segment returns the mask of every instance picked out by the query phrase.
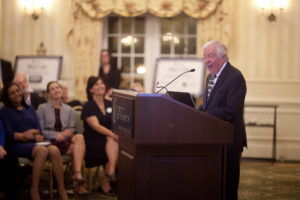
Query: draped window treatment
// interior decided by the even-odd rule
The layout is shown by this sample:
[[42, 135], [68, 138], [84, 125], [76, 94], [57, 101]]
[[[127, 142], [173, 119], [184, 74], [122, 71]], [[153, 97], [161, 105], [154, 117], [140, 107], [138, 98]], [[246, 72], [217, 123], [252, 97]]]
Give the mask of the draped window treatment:
[[203, 0], [74, 0], [77, 6], [79, 6], [90, 18], [100, 19], [113, 12], [124, 17], [135, 17], [143, 14], [147, 12], [147, 11], [156, 16], [161, 17], [173, 17], [177, 15], [182, 12], [186, 14], [191, 17], [201, 19], [206, 17], [214, 12], [218, 7], [222, 0], [209, 0], [211, 1]]
[[90, 75], [98, 75], [99, 59], [101, 44], [102, 24], [101, 19], [106, 16], [112, 13], [125, 17], [135, 17], [146, 13], [150, 13], [158, 17], [171, 18], [183, 12], [188, 16], [198, 19], [197, 26], [197, 47], [200, 57], [201, 53], [201, 46], [206, 42], [210, 40], [215, 39], [222, 41], [227, 45], [229, 44], [230, 30], [230, 12], [232, 0], [72, 0], [73, 11], [73, 15], [70, 21], [72, 25], [70, 30], [67, 35], [69, 41], [76, 57], [75, 76], [75, 96], [82, 100], [86, 99], [85, 93], [86, 81]]

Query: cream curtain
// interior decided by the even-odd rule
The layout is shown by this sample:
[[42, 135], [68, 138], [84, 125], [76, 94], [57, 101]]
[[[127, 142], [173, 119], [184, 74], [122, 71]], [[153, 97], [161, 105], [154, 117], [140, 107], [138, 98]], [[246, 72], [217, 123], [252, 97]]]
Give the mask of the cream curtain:
[[197, 47], [199, 56], [201, 56], [201, 46], [206, 42], [210, 40], [215, 39], [222, 41], [229, 46], [231, 13], [231, 8], [232, 0], [151, 0], [72, 0], [73, 11], [73, 15], [70, 21], [71, 28], [67, 35], [69, 42], [73, 48], [76, 58], [75, 75], [75, 96], [82, 100], [86, 99], [85, 90], [87, 80], [89, 76], [98, 74], [99, 60], [99, 56], [101, 44], [102, 24], [101, 19], [112, 12], [124, 17], [133, 17], [141, 15], [147, 12], [159, 17], [173, 17], [183, 12], [189, 16], [198, 19], [197, 28]]
[[148, 11], [152, 14], [159, 17], [173, 17], [177, 15], [183, 11], [187, 15], [194, 18], [202, 19], [213, 13], [218, 7], [222, 0], [209, 0], [211, 1], [203, 0], [73, 0], [89, 17], [98, 19], [102, 18], [112, 12], [120, 15], [124, 17], [134, 17], [145, 13]]
[[[198, 20], [197, 25], [197, 39], [198, 43], [197, 45], [197, 49], [201, 50], [200, 49], [207, 41], [214, 40], [218, 40], [222, 41], [225, 45], [230, 46], [231, 26], [230, 27], [231, 18], [232, 0], [222, 0], [222, 1], [218, 6], [215, 12], [208, 17], [204, 19]], [[198, 51], [199, 56], [201, 56], [202, 52]]]
[[70, 20], [71, 28], [68, 33], [67, 37], [73, 51], [73, 55], [75, 55], [75, 66], [73, 67], [75, 71], [75, 82], [74, 93], [76, 98], [84, 102], [87, 98], [85, 90], [87, 82], [89, 76], [93, 75], [97, 76], [98, 74], [99, 61], [100, 57], [100, 52], [102, 33], [102, 24], [101, 20], [93, 20], [89, 17], [84, 14], [81, 10], [74, 8], [73, 16]]

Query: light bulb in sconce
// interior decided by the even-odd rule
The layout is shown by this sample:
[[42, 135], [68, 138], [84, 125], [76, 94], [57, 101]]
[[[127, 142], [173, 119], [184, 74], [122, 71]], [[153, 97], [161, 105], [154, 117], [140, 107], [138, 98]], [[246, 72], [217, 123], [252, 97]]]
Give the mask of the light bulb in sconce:
[[264, 15], [268, 17], [266, 18], [271, 22], [275, 22], [277, 19], [278, 14], [280, 14], [287, 8], [289, 1], [290, 0], [256, 0], [256, 4], [261, 10]]
[[41, 16], [39, 15], [43, 14], [45, 9], [49, 9], [52, 3], [52, 0], [20, 0], [20, 6], [24, 11], [25, 15], [31, 15], [32, 19], [36, 20]]

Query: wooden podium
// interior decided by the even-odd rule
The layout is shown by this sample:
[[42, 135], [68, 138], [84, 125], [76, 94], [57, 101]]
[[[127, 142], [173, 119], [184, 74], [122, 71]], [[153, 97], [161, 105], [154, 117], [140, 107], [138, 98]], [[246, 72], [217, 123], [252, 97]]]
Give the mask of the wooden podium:
[[113, 95], [113, 131], [119, 135], [119, 164], [118, 187], [118, 200], [176, 200], [193, 199], [216, 200], [224, 199], [225, 177], [226, 145], [232, 144], [233, 140], [233, 128], [230, 124], [185, 105], [168, 97], [158, 94], [140, 94], [130, 91], [114, 90]]

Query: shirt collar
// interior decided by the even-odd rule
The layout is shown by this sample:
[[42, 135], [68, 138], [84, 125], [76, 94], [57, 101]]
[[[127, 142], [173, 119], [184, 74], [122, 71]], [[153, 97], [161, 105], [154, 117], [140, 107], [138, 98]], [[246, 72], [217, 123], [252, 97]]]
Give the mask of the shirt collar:
[[216, 77], [218, 78], [227, 64], [227, 61], [225, 62], [224, 63], [219, 71], [217, 72]]

